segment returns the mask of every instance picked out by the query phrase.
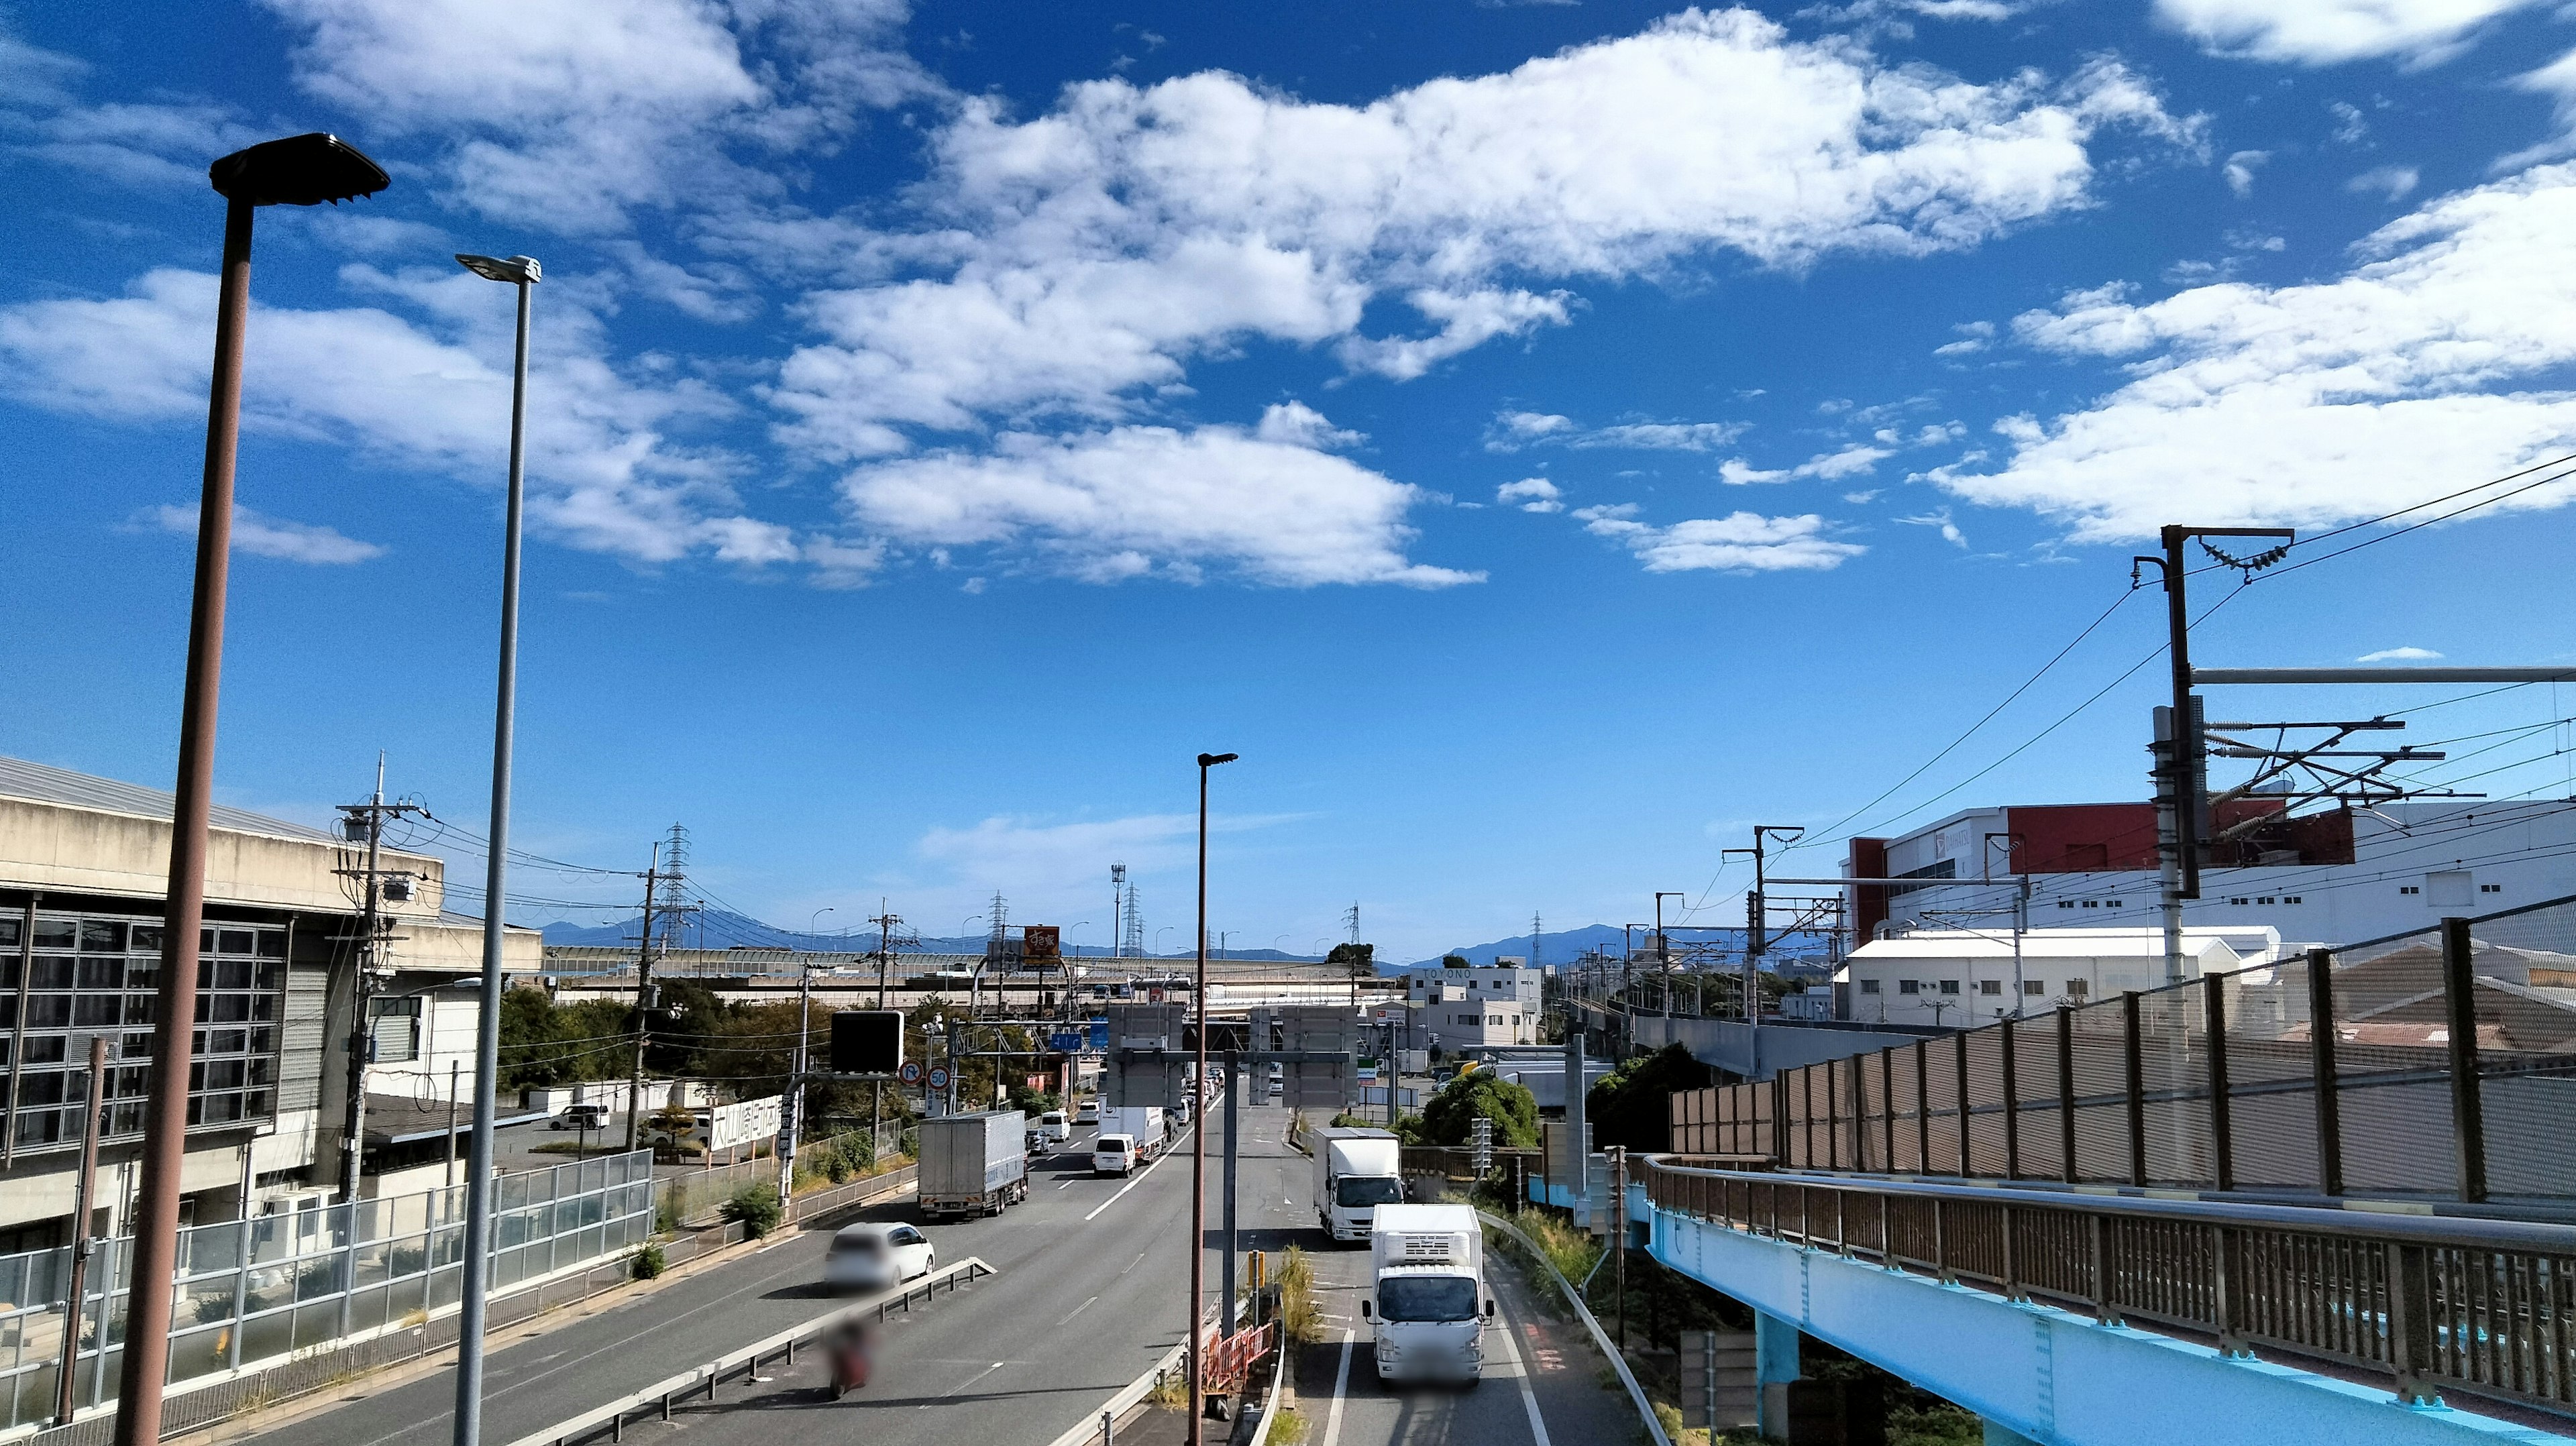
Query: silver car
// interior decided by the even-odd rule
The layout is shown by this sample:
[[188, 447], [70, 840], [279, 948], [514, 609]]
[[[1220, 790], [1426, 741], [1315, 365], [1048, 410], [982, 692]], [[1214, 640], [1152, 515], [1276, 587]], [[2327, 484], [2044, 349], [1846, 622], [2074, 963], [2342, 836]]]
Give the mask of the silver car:
[[936, 1269], [936, 1250], [917, 1228], [903, 1223], [866, 1222], [847, 1226], [837, 1232], [827, 1253], [824, 1271], [825, 1285], [836, 1290], [867, 1290], [886, 1289]]

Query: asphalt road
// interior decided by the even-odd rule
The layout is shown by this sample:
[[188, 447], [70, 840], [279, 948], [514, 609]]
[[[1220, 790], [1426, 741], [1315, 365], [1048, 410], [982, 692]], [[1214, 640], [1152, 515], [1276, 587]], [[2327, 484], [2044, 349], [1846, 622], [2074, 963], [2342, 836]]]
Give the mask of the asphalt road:
[[[629, 1435], [682, 1429], [713, 1442], [773, 1443], [782, 1429], [812, 1440], [909, 1446], [1044, 1443], [1090, 1413], [1177, 1343], [1186, 1290], [1187, 1133], [1152, 1168], [1129, 1180], [1091, 1177], [1086, 1131], [1072, 1147], [1033, 1168], [1030, 1198], [995, 1218], [926, 1227], [943, 1265], [979, 1255], [1001, 1273], [890, 1319], [871, 1386], [836, 1403], [821, 1399], [819, 1353], [808, 1353], [762, 1392], [683, 1412], [676, 1427], [630, 1425]], [[830, 1232], [811, 1229], [594, 1313], [570, 1315], [488, 1356], [483, 1441], [500, 1444], [828, 1312], [836, 1302], [816, 1285]], [[437, 1446], [449, 1439], [453, 1372], [444, 1368], [256, 1433], [261, 1446]], [[908, 1201], [835, 1219], [916, 1219]]]

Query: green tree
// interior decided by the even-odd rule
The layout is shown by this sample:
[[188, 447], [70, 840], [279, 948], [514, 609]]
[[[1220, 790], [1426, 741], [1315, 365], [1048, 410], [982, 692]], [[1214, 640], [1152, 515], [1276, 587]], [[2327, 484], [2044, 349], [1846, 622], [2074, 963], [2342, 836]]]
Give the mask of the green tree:
[[1596, 1149], [1617, 1145], [1635, 1151], [1662, 1151], [1669, 1148], [1669, 1097], [1674, 1092], [1705, 1087], [1711, 1083], [1711, 1071], [1677, 1043], [1652, 1054], [1632, 1058], [1594, 1084], [1586, 1094], [1585, 1111]]
[[1436, 1093], [1423, 1111], [1423, 1132], [1428, 1143], [1462, 1146], [1472, 1142], [1472, 1122], [1479, 1117], [1493, 1120], [1493, 1142], [1497, 1147], [1528, 1148], [1538, 1144], [1536, 1101], [1530, 1089], [1480, 1069], [1458, 1075]]
[[1443, 957], [1441, 964], [1444, 969], [1467, 969], [1473, 967], [1472, 962], [1464, 956], [1456, 953], [1449, 953]]

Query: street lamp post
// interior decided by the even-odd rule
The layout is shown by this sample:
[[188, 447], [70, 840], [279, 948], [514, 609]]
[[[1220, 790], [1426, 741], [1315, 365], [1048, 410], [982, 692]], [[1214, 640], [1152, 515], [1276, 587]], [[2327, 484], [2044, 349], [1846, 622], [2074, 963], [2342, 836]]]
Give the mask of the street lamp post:
[[504, 543], [480, 1008], [478, 1020], [473, 1130], [469, 1150], [465, 1247], [460, 1296], [459, 1347], [452, 1426], [453, 1446], [479, 1446], [484, 1369], [484, 1339], [489, 1286], [498, 1049], [503, 977], [504, 908], [514, 731], [520, 571], [524, 505], [524, 435], [532, 289], [542, 278], [540, 263], [524, 255], [503, 259], [459, 253], [457, 262], [480, 276], [517, 287], [517, 313]]
[[333, 203], [374, 194], [390, 182], [384, 170], [356, 149], [328, 134], [315, 133], [261, 143], [215, 160], [208, 173], [212, 187], [227, 203], [176, 781], [161, 970], [139, 1187], [134, 1215], [131, 1290], [114, 1436], [115, 1446], [153, 1446], [160, 1438], [174, 1279], [205, 881], [254, 218], [258, 206]]
[[[1188, 1446], [1202, 1446], [1205, 1403], [1201, 1336], [1197, 1325], [1204, 1293], [1206, 1146], [1206, 1120], [1198, 1117], [1193, 1137], [1192, 1231], [1190, 1238], [1190, 1303], [1186, 1321], [1190, 1378]], [[1207, 993], [1207, 865], [1208, 775], [1211, 768], [1237, 760], [1238, 754], [1197, 754], [1199, 773], [1199, 804], [1195, 1006], [1197, 1017], [1195, 1064], [1190, 1088], [1195, 1092], [1206, 1078], [1208, 1059]], [[1231, 1311], [1232, 1301], [1221, 1302], [1221, 1312]]]
[[[795, 1163], [803, 1124], [807, 1074], [810, 1066], [811, 958], [800, 960], [800, 1004], [798, 1041], [793, 1054], [791, 1099], [782, 1124], [783, 1148], [777, 1152], [780, 1161], [779, 1192], [782, 1209], [792, 1202]], [[825, 906], [810, 913], [807, 935], [812, 937], [821, 914], [835, 911], [832, 906]]]

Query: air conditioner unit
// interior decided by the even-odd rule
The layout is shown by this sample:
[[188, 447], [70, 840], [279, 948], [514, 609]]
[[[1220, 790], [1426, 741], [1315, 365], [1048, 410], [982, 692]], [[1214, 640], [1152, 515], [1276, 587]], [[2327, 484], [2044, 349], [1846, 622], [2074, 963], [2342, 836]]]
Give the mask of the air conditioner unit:
[[382, 886], [382, 896], [385, 900], [393, 902], [410, 902], [415, 896], [415, 882], [407, 877], [387, 877]]

